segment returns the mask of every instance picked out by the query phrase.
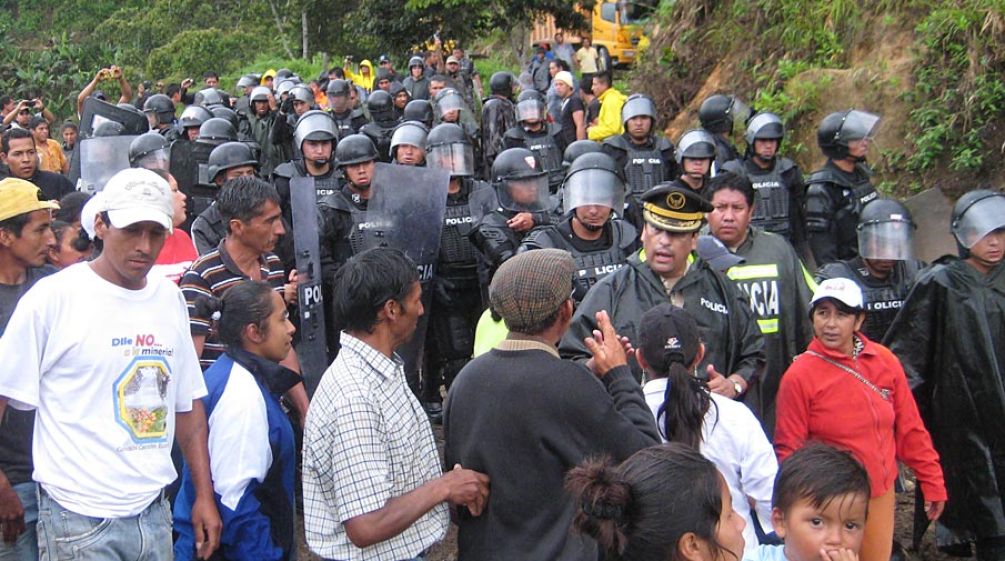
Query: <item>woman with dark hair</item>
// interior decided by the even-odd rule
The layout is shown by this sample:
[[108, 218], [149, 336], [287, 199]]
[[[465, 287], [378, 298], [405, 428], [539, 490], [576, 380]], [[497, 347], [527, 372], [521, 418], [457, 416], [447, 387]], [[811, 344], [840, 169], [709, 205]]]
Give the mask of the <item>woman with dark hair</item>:
[[617, 467], [606, 461], [588, 461], [570, 471], [566, 479], [567, 489], [581, 509], [573, 523], [574, 529], [595, 539], [610, 558], [628, 561], [739, 561], [744, 550], [744, 519], [733, 510], [729, 489], [715, 465], [692, 448], [678, 442], [646, 448], [635, 453]]
[[49, 247], [47, 261], [56, 268], [61, 269], [86, 260], [90, 257], [93, 247], [89, 240], [79, 237], [79, 227], [57, 219], [53, 221], [51, 227], [56, 241], [55, 245]]
[[678, 442], [697, 450], [716, 465], [732, 495], [732, 509], [746, 522], [743, 535], [746, 546], [745, 553], [753, 553], [759, 546], [750, 504], [755, 507], [758, 522], [764, 533], [772, 533], [771, 518], [773, 484], [778, 468], [774, 452], [758, 420], [744, 404], [709, 391], [705, 381], [697, 376], [697, 368], [704, 356], [704, 348], [695, 319], [684, 309], [665, 303], [652, 308], [642, 316], [636, 357], [647, 376], [643, 391], [665, 441]]
[[[279, 402], [279, 396], [301, 381], [299, 375], [278, 364], [290, 351], [294, 326], [290, 323], [283, 297], [266, 282], [244, 281], [229, 288], [220, 300], [205, 298], [196, 303], [216, 323], [219, 336], [228, 349], [204, 374], [208, 395], [203, 398], [209, 429], [208, 443], [215, 496], [223, 524], [218, 555], [225, 560], [287, 560], [295, 550], [295, 503], [294, 495], [296, 460], [293, 428]], [[181, 489], [174, 506], [174, 529], [179, 535], [174, 547], [175, 558], [180, 560], [194, 559], [201, 536], [194, 536], [191, 517], [195, 493], [189, 469], [186, 464], [182, 471]]]
[[777, 398], [775, 449], [781, 462], [812, 439], [851, 452], [866, 469], [870, 480], [871, 494], [860, 557], [861, 561], [888, 561], [892, 553], [895, 507], [894, 482], [898, 475], [897, 460], [903, 461], [913, 470], [924, 497], [926, 514], [932, 521], [940, 517], [947, 497], [941, 466], [930, 436], [921, 419], [901, 364], [889, 349], [868, 339], [860, 330], [865, 319], [864, 302], [861, 288], [849, 278], [832, 278], [822, 282], [812, 297], [810, 315], [815, 336], [806, 351], [797, 357], [782, 377]]

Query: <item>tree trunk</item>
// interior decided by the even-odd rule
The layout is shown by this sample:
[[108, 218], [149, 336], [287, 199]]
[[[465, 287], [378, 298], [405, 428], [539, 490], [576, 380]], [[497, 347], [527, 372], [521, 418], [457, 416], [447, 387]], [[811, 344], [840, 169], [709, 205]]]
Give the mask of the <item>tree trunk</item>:
[[322, 53], [322, 67], [323, 71], [327, 74], [327, 73], [330, 68], [330, 54], [326, 51]]
[[284, 29], [284, 19], [281, 18], [273, 0], [269, 0], [268, 2], [276, 23], [277, 31], [282, 43], [285, 52], [290, 59], [295, 58], [289, 46], [289, 42]]
[[301, 23], [302, 45], [302, 58], [305, 60], [309, 60], [309, 52], [308, 29], [308, 19], [306, 7], [303, 7], [301, 13]]

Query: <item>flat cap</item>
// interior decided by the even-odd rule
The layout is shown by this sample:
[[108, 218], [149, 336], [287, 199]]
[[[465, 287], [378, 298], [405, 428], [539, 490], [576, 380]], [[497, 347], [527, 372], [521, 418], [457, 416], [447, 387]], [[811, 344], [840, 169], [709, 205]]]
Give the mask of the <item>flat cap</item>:
[[527, 328], [538, 326], [556, 312], [565, 301], [570, 298], [573, 290], [573, 277], [576, 267], [570, 252], [557, 249], [539, 249], [518, 254], [502, 264], [495, 274], [489, 288], [489, 296], [492, 307], [504, 320], [509, 331], [526, 333]]

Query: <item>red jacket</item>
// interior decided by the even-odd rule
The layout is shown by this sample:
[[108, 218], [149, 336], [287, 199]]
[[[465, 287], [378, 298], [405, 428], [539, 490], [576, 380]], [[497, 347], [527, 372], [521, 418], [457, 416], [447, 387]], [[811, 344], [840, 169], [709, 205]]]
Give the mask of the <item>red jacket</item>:
[[777, 395], [777, 415], [775, 437], [775, 449], [780, 462], [808, 441], [815, 440], [849, 451], [863, 464], [869, 474], [872, 497], [882, 496], [891, 489], [898, 473], [896, 460], [901, 460], [914, 470], [926, 501], [946, 501], [947, 495], [938, 454], [922, 421], [902, 367], [895, 355], [885, 347], [857, 333], [865, 344], [857, 359], [829, 350], [815, 337], [807, 348], [856, 371], [879, 388], [890, 390], [888, 400], [848, 373], [811, 354], [800, 354], [783, 375]]

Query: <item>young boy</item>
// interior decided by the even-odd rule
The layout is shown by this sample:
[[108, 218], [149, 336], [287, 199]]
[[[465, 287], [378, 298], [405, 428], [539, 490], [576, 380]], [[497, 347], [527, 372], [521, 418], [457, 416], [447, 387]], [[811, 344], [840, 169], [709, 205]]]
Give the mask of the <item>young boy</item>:
[[774, 487], [772, 521], [777, 535], [785, 541], [784, 545], [760, 545], [754, 556], [747, 556], [743, 561], [857, 561], [862, 542], [870, 494], [870, 486], [868, 476], [864, 468], [851, 454], [820, 443], [810, 443], [793, 453], [780, 467]]

